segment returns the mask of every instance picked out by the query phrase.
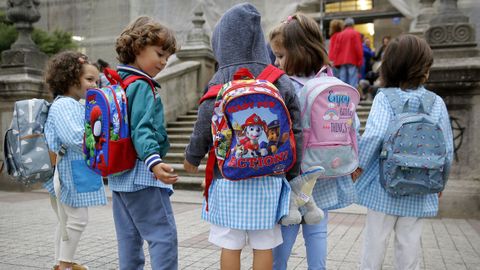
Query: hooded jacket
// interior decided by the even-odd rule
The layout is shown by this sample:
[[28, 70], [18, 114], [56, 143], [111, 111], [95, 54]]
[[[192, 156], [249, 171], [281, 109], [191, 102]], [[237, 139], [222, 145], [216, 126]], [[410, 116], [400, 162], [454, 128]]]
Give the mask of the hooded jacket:
[[[236, 5], [227, 11], [216, 25], [212, 37], [212, 44], [214, 55], [218, 63], [218, 70], [208, 84], [208, 87], [220, 84], [224, 84], [232, 80], [235, 72], [242, 67], [248, 68], [254, 76], [258, 76], [263, 69], [270, 63], [261, 24], [261, 16], [253, 5], [245, 3]], [[212, 145], [211, 122], [215, 99], [209, 99], [201, 103], [198, 110], [198, 118], [185, 153], [185, 159], [197, 167]], [[296, 142], [296, 163], [286, 175], [287, 179], [291, 179], [299, 174], [301, 157], [302, 139], [299, 102], [295, 92], [294, 87], [287, 75], [283, 75], [274, 84], [279, 90], [289, 111], [292, 122], [292, 128]], [[222, 178], [221, 173], [216, 165], [213, 178]]]

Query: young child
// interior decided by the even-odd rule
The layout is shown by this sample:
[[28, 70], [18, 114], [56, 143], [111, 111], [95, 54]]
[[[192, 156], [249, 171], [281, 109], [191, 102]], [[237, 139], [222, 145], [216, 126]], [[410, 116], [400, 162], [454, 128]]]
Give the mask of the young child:
[[[379, 173], [379, 154], [390, 122], [394, 116], [393, 110], [385, 94], [381, 90], [374, 98], [366, 127], [359, 144], [360, 166], [364, 171], [361, 176], [355, 184], [358, 196], [358, 203], [368, 208], [364, 233], [363, 249], [360, 269], [381, 269], [391, 230], [395, 231], [395, 269], [419, 269], [420, 262], [419, 258], [421, 245], [421, 237], [423, 218], [435, 216], [438, 210], [438, 194], [400, 196], [396, 197], [389, 195], [381, 185]], [[433, 62], [432, 50], [424, 40], [412, 35], [404, 35], [393, 41], [388, 45], [384, 53], [381, 71], [381, 77], [385, 88], [394, 89], [403, 104], [408, 100], [410, 108], [418, 108], [423, 97], [428, 92], [422, 85], [427, 80], [430, 68]], [[452, 161], [453, 141], [448, 112], [442, 99], [435, 95], [435, 100], [430, 114], [439, 124], [445, 136], [448, 162]]]
[[[240, 181], [232, 181], [222, 178], [218, 168], [215, 163], [214, 179], [209, 189], [208, 212], [204, 205], [202, 218], [211, 223], [209, 241], [222, 248], [221, 255], [221, 269], [240, 269], [240, 254], [247, 242], [253, 249], [253, 269], [272, 269], [272, 248], [282, 243], [281, 231], [277, 221], [288, 212], [290, 190], [285, 178], [280, 176], [268, 176], [248, 179]], [[225, 13], [215, 27], [212, 38], [213, 49], [219, 68], [209, 83], [210, 86], [226, 83], [232, 79], [236, 71], [242, 67], [248, 68], [254, 76], [258, 76], [270, 62], [261, 25], [261, 16], [255, 7], [250, 4], [240, 4], [233, 7]], [[184, 166], [187, 171], [196, 171], [202, 159], [212, 145], [211, 122], [215, 99], [206, 99], [199, 107], [199, 115], [189, 144], [186, 148]], [[289, 111], [293, 125], [293, 130], [296, 141], [296, 149], [301, 149], [301, 136], [298, 100], [294, 93], [293, 86], [286, 75], [282, 75], [275, 83], [281, 94]], [[299, 151], [297, 151], [297, 163], [287, 174], [288, 179], [297, 176], [299, 171]]]
[[[276, 64], [289, 75], [295, 87], [296, 93], [300, 95], [303, 85], [317, 74], [322, 67], [329, 64], [321, 33], [317, 23], [312, 18], [300, 13], [289, 16], [289, 18], [270, 32], [270, 43], [276, 58]], [[349, 176], [317, 181], [312, 194], [317, 206], [325, 211], [325, 218], [318, 224], [310, 225], [302, 224], [302, 230], [307, 252], [308, 269], [326, 269], [328, 210], [343, 208], [353, 203], [356, 198], [353, 183]], [[281, 226], [284, 243], [274, 249], [274, 270], [287, 269], [287, 263], [298, 233], [300, 225]], [[357, 118], [356, 124], [360, 123]]]
[[[158, 91], [160, 86], [153, 78], [166, 66], [169, 56], [177, 51], [177, 45], [176, 40], [172, 31], [147, 16], [141, 16], [131, 23], [120, 35], [116, 41], [116, 49], [120, 63], [118, 70], [120, 76], [124, 80], [130, 76], [139, 75], [145, 78], [131, 83], [126, 90], [128, 105], [128, 114], [132, 140], [138, 157], [135, 167], [131, 170], [120, 175], [109, 177], [109, 186], [112, 191], [113, 212], [118, 244], [119, 263], [120, 269], [143, 269], [144, 263], [143, 241], [147, 241], [149, 247], [152, 269], [178, 269], [177, 232], [169, 197], [173, 192], [172, 184], [177, 181], [177, 175], [173, 173], [172, 167], [161, 160], [170, 148], [164, 123], [164, 115], [162, 102]], [[151, 84], [155, 86], [153, 90]]]
[[[78, 270], [88, 269], [87, 267], [74, 263], [74, 257], [80, 238], [88, 223], [88, 206], [106, 205], [106, 197], [101, 176], [95, 174], [86, 167], [84, 160], [82, 147], [83, 141], [85, 108], [79, 100], [84, 98], [88, 88], [95, 88], [99, 77], [99, 72], [88, 60], [85, 54], [68, 51], [57, 54], [50, 59], [46, 72], [46, 81], [48, 88], [56, 99], [51, 106], [45, 126], [45, 135], [50, 150], [57, 153], [63, 148], [66, 150], [65, 154], [56, 165], [59, 181], [54, 189], [54, 179], [48, 181], [44, 185], [51, 195], [51, 203], [59, 221], [55, 234], [55, 261], [59, 264], [54, 266], [55, 270], [73, 269]], [[60, 192], [57, 198], [55, 190]]]

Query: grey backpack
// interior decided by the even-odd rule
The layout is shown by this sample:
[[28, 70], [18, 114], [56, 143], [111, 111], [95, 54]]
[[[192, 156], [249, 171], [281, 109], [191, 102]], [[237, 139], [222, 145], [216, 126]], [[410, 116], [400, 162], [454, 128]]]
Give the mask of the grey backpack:
[[53, 176], [54, 170], [54, 159], [55, 155], [49, 151], [45, 137], [44, 128], [50, 105], [46, 100], [40, 99], [29, 99], [15, 102], [13, 116], [10, 128], [6, 132], [4, 140], [4, 144], [5, 166], [8, 174], [12, 176], [14, 180], [27, 186], [39, 182], [45, 182]]

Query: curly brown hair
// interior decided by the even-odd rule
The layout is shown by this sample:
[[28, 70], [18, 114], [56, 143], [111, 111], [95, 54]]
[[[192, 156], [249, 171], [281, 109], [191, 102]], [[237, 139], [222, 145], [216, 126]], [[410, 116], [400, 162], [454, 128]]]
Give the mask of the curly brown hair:
[[324, 44], [324, 40], [317, 22], [312, 18], [302, 13], [296, 13], [289, 17], [288, 20], [282, 23], [270, 32], [269, 38], [271, 43], [275, 43], [282, 46], [288, 52], [286, 56], [284, 69], [288, 75], [307, 76], [317, 72], [325, 65], [329, 64], [328, 56]]
[[382, 57], [382, 63], [380, 67], [380, 75], [383, 88], [384, 87], [399, 87], [404, 90], [407, 89], [415, 89], [426, 81], [431, 67], [433, 63], [433, 53], [427, 42], [425, 40], [413, 35], [407, 34], [408, 35], [403, 35], [389, 42]]
[[148, 45], [154, 45], [162, 47], [163, 50], [171, 54], [175, 53], [178, 49], [176, 39], [173, 31], [159, 23], [149, 16], [141, 16], [127, 26], [116, 40], [116, 51], [118, 55], [117, 59], [123, 64], [130, 64], [134, 63], [137, 55]]
[[86, 64], [90, 64], [86, 55], [80, 52], [64, 51], [51, 57], [47, 65], [45, 76], [45, 81], [49, 90], [53, 95], [55, 97], [59, 95], [63, 95], [68, 92], [69, 88], [72, 86], [80, 86], [80, 78], [83, 72], [82, 67]]

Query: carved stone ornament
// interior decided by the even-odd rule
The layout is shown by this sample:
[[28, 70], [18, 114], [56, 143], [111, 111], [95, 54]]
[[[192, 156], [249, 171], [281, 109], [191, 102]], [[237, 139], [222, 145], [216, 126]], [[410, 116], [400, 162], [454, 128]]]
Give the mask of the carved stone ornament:
[[471, 24], [465, 23], [461, 23], [459, 24], [447, 24], [432, 26], [428, 29], [425, 36], [432, 48], [453, 47], [472, 47], [476, 46], [475, 39], [475, 31]]

